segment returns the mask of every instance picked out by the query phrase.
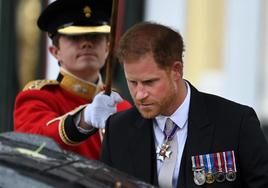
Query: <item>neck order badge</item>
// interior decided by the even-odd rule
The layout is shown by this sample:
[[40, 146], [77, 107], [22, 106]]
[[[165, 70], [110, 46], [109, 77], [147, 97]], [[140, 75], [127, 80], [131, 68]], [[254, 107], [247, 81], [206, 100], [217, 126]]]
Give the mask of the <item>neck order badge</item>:
[[178, 129], [178, 127], [175, 123], [174, 124], [170, 118], [167, 118], [164, 131], [165, 139], [165, 141], [163, 145], [157, 151], [159, 160], [163, 161], [162, 167], [161, 167], [158, 178], [159, 186], [162, 187], [173, 187], [173, 175], [176, 164], [177, 158], [178, 146], [176, 132]]
[[170, 118], [167, 118], [165, 125], [164, 136], [165, 134], [165, 140], [161, 147], [158, 147], [156, 152], [157, 154], [157, 159], [162, 161], [163, 162], [167, 156], [169, 159], [173, 151], [168, 150], [170, 149], [170, 143], [172, 140], [175, 134], [178, 129], [178, 127], [175, 123], [174, 124]]

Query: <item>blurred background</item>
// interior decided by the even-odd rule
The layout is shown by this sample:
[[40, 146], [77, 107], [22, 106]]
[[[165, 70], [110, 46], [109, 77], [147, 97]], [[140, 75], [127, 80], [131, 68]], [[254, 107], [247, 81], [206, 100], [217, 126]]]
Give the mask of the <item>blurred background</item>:
[[[160, 23], [170, 26], [181, 33], [184, 38], [186, 51], [184, 55], [184, 78], [190, 81], [200, 90], [222, 96], [231, 100], [251, 106], [255, 109], [260, 119], [264, 131], [268, 137], [268, 34], [268, 1], [263, 0], [160, 0], [120, 0], [118, 27], [118, 36], [135, 23], [146, 20]], [[13, 130], [13, 108], [15, 97], [28, 81], [38, 79], [56, 79], [58, 71], [58, 65], [47, 51], [47, 47], [50, 43], [46, 35], [38, 30], [36, 22], [41, 10], [47, 5], [48, 0], [0, 0], [0, 107], [0, 132]], [[126, 99], [130, 98], [121, 66], [117, 65], [114, 68], [114, 87], [120, 91]]]

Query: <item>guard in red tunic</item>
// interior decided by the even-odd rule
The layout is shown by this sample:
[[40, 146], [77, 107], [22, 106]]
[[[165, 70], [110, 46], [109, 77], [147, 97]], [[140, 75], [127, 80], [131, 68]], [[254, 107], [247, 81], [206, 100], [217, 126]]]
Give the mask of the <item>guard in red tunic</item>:
[[[103, 84], [100, 74], [100, 70], [103, 66], [107, 57], [109, 48], [108, 35], [110, 31], [110, 27], [109, 23], [111, 12], [112, 1], [102, 0], [77, 0], [73, 1], [57, 0], [49, 5], [41, 14], [38, 20], [38, 25], [41, 30], [47, 32], [52, 41], [53, 45], [49, 47], [49, 51], [58, 61], [60, 67], [60, 71], [57, 80], [38, 80], [28, 83], [16, 98], [14, 114], [14, 127], [15, 131], [29, 133], [44, 135], [53, 138], [64, 149], [70, 150], [91, 159], [99, 159], [101, 140], [101, 135], [97, 128], [104, 128], [107, 117], [115, 112], [129, 108], [130, 104], [119, 96], [116, 92], [112, 92], [110, 96], [102, 94]], [[109, 109], [107, 113], [102, 113], [102, 108]]]

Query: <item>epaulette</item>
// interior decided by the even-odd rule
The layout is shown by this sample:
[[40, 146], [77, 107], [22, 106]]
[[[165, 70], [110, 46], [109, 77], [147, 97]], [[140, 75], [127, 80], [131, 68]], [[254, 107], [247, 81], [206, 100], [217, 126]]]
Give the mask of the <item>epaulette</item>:
[[23, 89], [23, 91], [28, 90], [32, 90], [34, 89], [39, 90], [43, 88], [44, 86], [51, 85], [56, 85], [60, 83], [56, 80], [35, 80], [33, 81], [29, 81], [31, 82], [27, 83]]

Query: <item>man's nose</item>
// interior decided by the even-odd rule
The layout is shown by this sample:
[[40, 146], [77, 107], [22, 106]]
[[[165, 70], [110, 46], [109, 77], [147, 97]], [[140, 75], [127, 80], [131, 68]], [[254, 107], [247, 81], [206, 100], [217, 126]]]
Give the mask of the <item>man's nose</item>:
[[136, 100], [141, 100], [145, 99], [148, 95], [148, 93], [144, 87], [141, 86], [137, 88], [136, 94], [135, 98], [136, 96]]
[[94, 46], [94, 42], [92, 41], [93, 40], [88, 37], [83, 37], [82, 39], [81, 37], [80, 44], [81, 42], [81, 47], [84, 48], [92, 48]]

